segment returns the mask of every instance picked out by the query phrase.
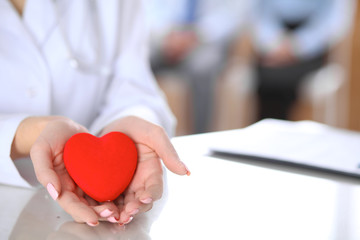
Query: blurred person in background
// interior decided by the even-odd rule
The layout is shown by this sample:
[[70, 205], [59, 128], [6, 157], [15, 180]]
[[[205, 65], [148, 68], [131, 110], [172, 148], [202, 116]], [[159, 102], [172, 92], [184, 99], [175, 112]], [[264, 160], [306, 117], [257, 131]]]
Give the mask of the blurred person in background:
[[245, 2], [233, 0], [174, 0], [170, 1], [162, 0], [147, 1], [148, 15], [152, 31], [151, 44], [152, 42], [151, 62], [152, 68], [156, 76], [160, 77], [164, 75], [172, 74], [177, 76], [186, 84], [186, 88], [191, 92], [191, 97], [193, 105], [193, 125], [190, 132], [197, 133], [209, 131], [212, 115], [214, 88], [216, 80], [224, 66], [227, 56], [229, 44], [232, 42], [237, 33], [240, 24], [244, 18]]
[[259, 103], [259, 119], [268, 118], [289, 119], [289, 115], [292, 107], [297, 97], [297, 90], [299, 85], [308, 74], [317, 70], [326, 64], [329, 52], [345, 35], [351, 21], [349, 10], [350, 5], [348, 1], [336, 0], [257, 0], [254, 9], [252, 22], [253, 26], [252, 33], [256, 57], [255, 58], [255, 66], [258, 86], [257, 91]]

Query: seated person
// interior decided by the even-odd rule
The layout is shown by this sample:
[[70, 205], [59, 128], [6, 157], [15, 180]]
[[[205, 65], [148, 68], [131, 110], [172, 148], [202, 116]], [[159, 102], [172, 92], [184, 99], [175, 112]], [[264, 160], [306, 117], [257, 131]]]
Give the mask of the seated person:
[[290, 111], [297, 97], [297, 93], [298, 87], [306, 75], [321, 68], [327, 61], [329, 51], [342, 39], [349, 28], [351, 20], [351, 14], [349, 14], [351, 5], [348, 1], [336, 0], [315, 0], [311, 1], [295, 0], [258, 0], [254, 6], [253, 19], [253, 38], [255, 50], [255, 64], [258, 86], [257, 91], [259, 102], [259, 119], [268, 118], [289, 119]]
[[161, 0], [155, 0], [151, 1], [147, 1], [149, 16], [152, 32], [151, 66], [156, 75], [160, 77], [165, 74], [173, 74], [178, 76], [185, 81], [186, 88], [190, 90], [191, 94], [194, 122], [191, 132], [196, 133], [209, 131], [211, 123], [215, 82], [223, 68], [228, 54], [228, 49], [229, 45], [237, 34], [239, 26], [243, 19], [243, 13], [246, 9], [244, 1], [225, 0], [175, 0], [171, 1]]

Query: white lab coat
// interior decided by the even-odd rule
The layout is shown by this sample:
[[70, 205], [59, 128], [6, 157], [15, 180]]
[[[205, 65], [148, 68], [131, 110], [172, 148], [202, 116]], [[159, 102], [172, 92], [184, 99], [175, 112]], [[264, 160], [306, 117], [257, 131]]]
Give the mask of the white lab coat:
[[[143, 20], [144, 16], [142, 10], [141, 0], [97, 0], [97, 13], [100, 32], [94, 32], [93, 17], [88, 6], [88, 0], [58, 0], [56, 6], [52, 0], [27, 0], [22, 19], [8, 0], [0, 0], [0, 183], [22, 186], [30, 185], [21, 178], [18, 170], [9, 156], [13, 137], [20, 122], [29, 115], [61, 115], [66, 116], [89, 128], [92, 133], [96, 134], [109, 122], [126, 115], [134, 115], [163, 126], [171, 136], [173, 132], [175, 121], [149, 69], [147, 58], [148, 53], [146, 25]], [[109, 67], [111, 74], [107, 76], [81, 71], [72, 67], [69, 63], [69, 52], [65, 43], [66, 39], [75, 54], [83, 61], [92, 63], [96, 61], [96, 48], [101, 50], [101, 64]], [[27, 172], [21, 172], [21, 176], [25, 176]], [[100, 43], [100, 48], [94, 47]]]

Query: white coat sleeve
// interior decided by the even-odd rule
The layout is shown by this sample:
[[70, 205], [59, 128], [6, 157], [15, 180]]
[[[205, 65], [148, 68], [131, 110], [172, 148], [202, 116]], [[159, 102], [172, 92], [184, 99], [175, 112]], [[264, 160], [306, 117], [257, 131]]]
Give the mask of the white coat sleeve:
[[151, 72], [148, 59], [148, 31], [145, 19], [142, 2], [139, 0], [124, 1], [122, 22], [121, 27], [119, 54], [115, 62], [114, 76], [111, 82], [104, 100], [104, 104], [99, 115], [95, 120], [90, 128], [91, 132], [97, 134], [108, 124], [117, 119], [127, 116], [137, 116], [154, 123], [162, 126], [171, 137], [174, 134], [175, 120], [167, 104], [163, 94], [159, 88]]
[[10, 157], [12, 143], [17, 129], [21, 121], [28, 116], [24, 114], [0, 114], [0, 183], [5, 184], [24, 187], [32, 187], [21, 175], [14, 162]]

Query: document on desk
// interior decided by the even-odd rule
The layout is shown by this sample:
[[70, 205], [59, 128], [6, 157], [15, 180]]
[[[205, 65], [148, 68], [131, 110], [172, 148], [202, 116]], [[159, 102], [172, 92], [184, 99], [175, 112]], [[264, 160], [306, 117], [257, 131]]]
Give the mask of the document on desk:
[[216, 154], [225, 154], [236, 155], [244, 158], [257, 159], [265, 161], [273, 161], [286, 164], [297, 165], [340, 173], [353, 176], [360, 177], [360, 133], [336, 128], [310, 121], [303, 121], [295, 122], [271, 119], [265, 119], [243, 129], [235, 130], [222, 135], [211, 143], [210, 150]]

